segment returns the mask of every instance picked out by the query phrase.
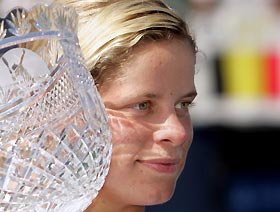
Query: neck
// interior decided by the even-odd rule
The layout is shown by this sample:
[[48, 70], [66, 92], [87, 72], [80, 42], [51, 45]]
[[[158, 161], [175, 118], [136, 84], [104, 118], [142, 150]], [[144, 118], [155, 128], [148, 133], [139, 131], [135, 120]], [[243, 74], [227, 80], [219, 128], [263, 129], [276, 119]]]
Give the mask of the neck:
[[100, 198], [97, 197], [92, 203], [84, 212], [105, 212], [103, 211], [110, 212], [145, 212], [145, 207], [143, 206], [123, 205], [121, 205], [113, 203], [109, 201], [105, 201]]

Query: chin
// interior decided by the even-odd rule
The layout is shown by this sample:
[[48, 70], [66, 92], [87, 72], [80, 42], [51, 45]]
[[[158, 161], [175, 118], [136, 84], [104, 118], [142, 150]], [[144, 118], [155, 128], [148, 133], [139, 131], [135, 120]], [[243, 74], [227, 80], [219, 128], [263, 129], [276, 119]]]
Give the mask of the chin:
[[167, 202], [172, 198], [173, 194], [165, 197], [158, 198], [153, 200], [149, 200], [145, 205], [147, 206], [158, 205], [163, 204]]
[[172, 197], [174, 193], [175, 186], [172, 186], [172, 188], [168, 188], [168, 187], [163, 188], [164, 186], [163, 187], [155, 189], [152, 189], [144, 195], [148, 198], [146, 198], [146, 204], [144, 204], [148, 206], [162, 204], [168, 202]]

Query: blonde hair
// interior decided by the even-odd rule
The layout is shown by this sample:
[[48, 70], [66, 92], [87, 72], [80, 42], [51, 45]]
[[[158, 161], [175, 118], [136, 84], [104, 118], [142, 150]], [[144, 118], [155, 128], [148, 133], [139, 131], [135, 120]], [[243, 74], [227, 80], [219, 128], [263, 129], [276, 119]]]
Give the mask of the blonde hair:
[[109, 80], [115, 77], [118, 73], [117, 69], [126, 61], [130, 54], [131, 50], [143, 40], [161, 40], [170, 39], [175, 36], [181, 39], [186, 39], [190, 44], [195, 55], [197, 51], [195, 42], [190, 34], [185, 22], [171, 9], [159, 0], [70, 0], [56, 0], [67, 6], [71, 6], [75, 8], [79, 16], [79, 24], [78, 35], [81, 48], [84, 55], [87, 66], [95, 80], [97, 86], [102, 85], [105, 80]]

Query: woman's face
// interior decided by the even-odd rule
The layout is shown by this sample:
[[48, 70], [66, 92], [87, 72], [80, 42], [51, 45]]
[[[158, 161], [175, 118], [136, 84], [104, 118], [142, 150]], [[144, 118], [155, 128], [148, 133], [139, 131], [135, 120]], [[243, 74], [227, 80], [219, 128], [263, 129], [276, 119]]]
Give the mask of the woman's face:
[[133, 55], [125, 65], [121, 67], [122, 76], [115, 80], [104, 84], [101, 88], [100, 92], [109, 115], [112, 134], [113, 152], [110, 170], [104, 186], [100, 194], [103, 199], [110, 199], [109, 201], [126, 205], [150, 205], [162, 203], [170, 199], [173, 193], [177, 179], [183, 169], [188, 151], [192, 141], [193, 133], [189, 110], [190, 106], [196, 95], [194, 83], [194, 56], [189, 45], [183, 41], [177, 39], [173, 40], [149, 43], [139, 46], [133, 50]]

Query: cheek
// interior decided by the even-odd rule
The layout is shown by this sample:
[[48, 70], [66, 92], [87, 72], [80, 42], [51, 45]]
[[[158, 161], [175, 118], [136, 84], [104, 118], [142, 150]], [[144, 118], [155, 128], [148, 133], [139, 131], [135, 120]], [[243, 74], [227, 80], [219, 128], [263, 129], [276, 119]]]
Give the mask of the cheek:
[[187, 152], [189, 149], [191, 145], [193, 140], [193, 136], [194, 132], [193, 131], [193, 127], [192, 122], [190, 116], [186, 118], [183, 122], [184, 123], [182, 123], [185, 129], [186, 133], [186, 141], [183, 145], [184, 150]]
[[178, 178], [180, 176], [185, 166], [187, 159], [188, 152], [190, 148], [192, 142], [190, 141], [185, 142], [182, 146], [182, 159], [179, 164], [178, 174]]
[[188, 153], [189, 150], [191, 146], [192, 142], [193, 141], [188, 141], [186, 142], [182, 145], [183, 158], [182, 156], [183, 159], [184, 157], [184, 163], [185, 163]]
[[148, 137], [152, 135], [152, 131], [149, 127], [144, 124], [129, 117], [125, 116], [120, 113], [116, 114], [118, 115], [109, 115], [110, 127], [112, 135], [112, 141], [113, 145], [121, 145], [123, 144], [128, 145], [132, 144], [136, 145], [141, 143], [143, 145], [143, 141], [147, 140]]
[[142, 150], [149, 139], [149, 135], [151, 135], [151, 133], [144, 127], [137, 123], [137, 122], [126, 117], [116, 116], [110, 116], [110, 126], [112, 134], [113, 153], [112, 158], [113, 160], [117, 157], [125, 158], [129, 161], [133, 160], [130, 158], [136, 158], [139, 152]]
[[185, 128], [187, 133], [186, 141], [183, 143], [181, 147], [182, 147], [182, 153], [183, 157], [182, 157], [183, 159], [180, 165], [181, 171], [184, 168], [185, 164], [185, 163], [187, 159], [188, 152], [191, 147], [191, 145], [193, 141], [193, 129], [192, 125], [190, 121], [188, 121]]
[[121, 145], [125, 145], [133, 143], [133, 134], [134, 136], [137, 132], [137, 130], [136, 130], [133, 122], [127, 119], [120, 117], [110, 116], [109, 118], [110, 122], [110, 126], [112, 134], [112, 142], [114, 147]]
[[136, 161], [141, 154], [145, 148], [145, 144], [148, 139], [148, 133], [146, 129], [133, 121], [126, 117], [116, 116], [109, 116], [111, 132], [112, 132], [112, 139], [113, 149], [109, 174], [107, 180], [107, 185], [110, 189], [115, 188], [117, 184], [121, 183], [122, 184], [131, 185], [135, 184], [135, 167]]

